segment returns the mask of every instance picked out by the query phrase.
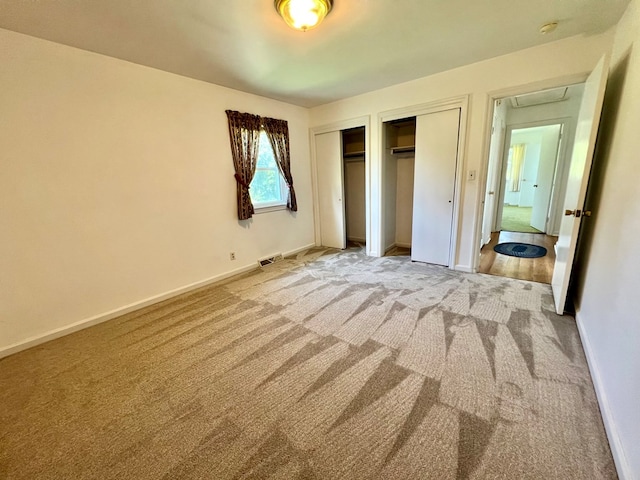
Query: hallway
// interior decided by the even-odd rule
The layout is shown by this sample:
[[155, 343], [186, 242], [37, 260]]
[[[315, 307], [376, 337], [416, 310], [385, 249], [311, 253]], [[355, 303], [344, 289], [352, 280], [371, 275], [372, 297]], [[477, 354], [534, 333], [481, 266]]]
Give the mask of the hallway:
[[[558, 237], [543, 234], [525, 233], [503, 231], [501, 232], [492, 232], [491, 241], [482, 248], [478, 273], [482, 273], [550, 284], [552, 279], [555, 257], [554, 245]], [[496, 244], [504, 242], [517, 242], [528, 243], [542, 246], [547, 249], [547, 254], [543, 257], [531, 259], [514, 257], [496, 253], [493, 249]]]

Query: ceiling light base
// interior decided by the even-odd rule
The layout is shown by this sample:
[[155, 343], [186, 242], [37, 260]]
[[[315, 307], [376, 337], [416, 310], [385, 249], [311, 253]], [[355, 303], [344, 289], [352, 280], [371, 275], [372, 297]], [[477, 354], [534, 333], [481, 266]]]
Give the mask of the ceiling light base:
[[274, 5], [279, 14], [288, 25], [296, 30], [305, 31], [312, 29], [319, 25], [327, 14], [331, 11], [333, 4], [333, 0], [275, 0]]

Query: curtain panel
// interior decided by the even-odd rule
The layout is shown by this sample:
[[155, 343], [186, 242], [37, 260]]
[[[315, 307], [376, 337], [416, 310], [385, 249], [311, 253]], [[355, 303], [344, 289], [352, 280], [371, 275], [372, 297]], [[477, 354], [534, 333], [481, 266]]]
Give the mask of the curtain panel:
[[523, 165], [524, 163], [526, 144], [514, 144], [513, 146], [511, 166], [509, 174], [510, 180], [510, 191], [515, 192], [519, 192]]
[[254, 210], [249, 191], [251, 182], [255, 173], [258, 157], [261, 122], [260, 116], [235, 111], [227, 110], [231, 149], [234, 166], [237, 191], [237, 198], [238, 220], [245, 220], [252, 217]]
[[270, 141], [279, 170], [285, 180], [288, 188], [287, 207], [290, 211], [297, 211], [297, 202], [291, 172], [291, 168], [288, 123], [284, 120], [262, 117], [262, 125]]

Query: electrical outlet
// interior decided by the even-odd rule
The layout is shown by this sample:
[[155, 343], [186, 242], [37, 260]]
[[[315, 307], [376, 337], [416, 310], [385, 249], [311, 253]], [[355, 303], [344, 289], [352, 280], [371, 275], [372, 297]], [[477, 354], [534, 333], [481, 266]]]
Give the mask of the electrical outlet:
[[229, 256], [231, 261], [235, 260], [236, 258], [235, 252], [230, 252]]

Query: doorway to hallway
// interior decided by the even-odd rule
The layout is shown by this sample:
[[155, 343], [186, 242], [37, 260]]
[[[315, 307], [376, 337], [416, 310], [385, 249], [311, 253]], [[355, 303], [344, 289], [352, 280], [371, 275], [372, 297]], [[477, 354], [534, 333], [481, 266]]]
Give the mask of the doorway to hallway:
[[[539, 233], [527, 233], [502, 231], [492, 233], [490, 242], [482, 247], [480, 262], [477, 272], [549, 284], [551, 283], [555, 261], [555, 253], [554, 246], [558, 237]], [[494, 251], [495, 245], [506, 242], [517, 242], [538, 245], [546, 248], [547, 252], [544, 257], [534, 258], [520, 258], [499, 254]]]
[[501, 209], [497, 214], [497, 230], [528, 233], [552, 233], [553, 226], [551, 220], [557, 216], [551, 210], [555, 186], [560, 186], [562, 182], [556, 181], [562, 156], [562, 134], [565, 123], [560, 122], [544, 125], [521, 128], [507, 128], [506, 149], [502, 168], [499, 194]]
[[[571, 85], [547, 91], [499, 99], [494, 102], [494, 116], [490, 144], [480, 256], [477, 272], [546, 283], [551, 283], [555, 258], [554, 245], [557, 239], [561, 217], [569, 164], [573, 148], [573, 139], [584, 85]], [[493, 246], [504, 242], [520, 242], [543, 246], [547, 249], [547, 256], [534, 259], [511, 257], [494, 253]]]

